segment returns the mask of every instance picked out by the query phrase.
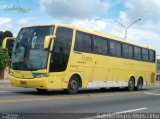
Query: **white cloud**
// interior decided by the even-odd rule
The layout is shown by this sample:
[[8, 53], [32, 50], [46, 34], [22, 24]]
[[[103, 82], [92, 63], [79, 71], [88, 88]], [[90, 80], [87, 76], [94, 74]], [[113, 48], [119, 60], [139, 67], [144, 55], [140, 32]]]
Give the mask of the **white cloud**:
[[12, 32], [15, 37], [18, 33], [20, 29], [21, 28], [30, 24], [29, 20], [30, 22], [30, 19], [28, 18], [23, 18], [15, 20], [11, 19], [13, 18], [7, 17], [0, 17], [0, 31], [4, 31], [8, 30]]
[[[145, 46], [150, 46], [157, 49], [159, 55], [160, 53], [160, 46], [159, 48], [160, 42], [160, 36], [159, 32], [156, 31], [155, 26], [151, 25], [142, 25], [144, 26], [139, 26], [133, 27], [129, 29], [128, 30], [127, 40], [140, 44], [147, 45]], [[125, 32], [125, 30], [115, 22], [114, 21], [113, 19], [101, 19], [96, 20], [90, 19], [87, 19], [83, 20], [75, 20], [70, 24], [74, 25], [78, 26], [78, 27], [87, 29], [100, 31], [103, 32], [116, 36], [123, 38], [124, 38]], [[153, 31], [149, 29], [154, 29]], [[150, 30], [147, 30], [148, 29]]]
[[143, 23], [148, 22], [148, 20], [149, 20], [153, 22], [159, 22], [160, 17], [159, 13], [160, 15], [160, 4], [159, 0], [146, 0], [148, 1], [144, 0], [126, 0], [126, 4], [125, 4], [127, 9], [129, 10], [126, 12], [129, 19], [134, 19], [141, 18], [143, 19]]
[[23, 19], [18, 19], [17, 22], [17, 24], [24, 26], [24, 25], [28, 25], [30, 20], [29, 18], [21, 18]]
[[[160, 4], [159, 0], [126, 0], [125, 3], [125, 9], [124, 10], [119, 12], [119, 17], [118, 15], [117, 20], [126, 26], [130, 25], [132, 23], [136, 20], [140, 18], [143, 19], [132, 26], [132, 27], [128, 29], [127, 41], [128, 40], [156, 48], [158, 52], [159, 55], [160, 53], [160, 46], [159, 48], [160, 42], [160, 17]], [[125, 30], [124, 28], [115, 22], [114, 23], [114, 19], [104, 19], [95, 20], [94, 18], [92, 19], [74, 20], [71, 24], [77, 25], [84, 28], [87, 28], [101, 31], [114, 35], [124, 38]]]
[[92, 19], [94, 20], [84, 19], [86, 20], [73, 20], [71, 24], [77, 26], [81, 28], [91, 29], [94, 30], [105, 31], [106, 29], [107, 23], [103, 20], [96, 20]]
[[13, 23], [15, 24], [12, 24], [11, 32], [12, 31], [15, 37], [16, 36], [17, 36], [18, 33], [21, 28], [26, 26], [30, 25], [30, 18], [26, 17], [20, 19], [18, 19]]
[[105, 14], [107, 11], [110, 5], [109, 4], [109, 0], [77, 0], [40, 0], [41, 10], [50, 16], [52, 16], [54, 18], [63, 18], [72, 19], [87, 18], [96, 17], [98, 15]]
[[[159, 48], [160, 42], [160, 8], [160, 4], [159, 0], [122, 0], [122, 2], [125, 2], [125, 7], [126, 8], [121, 11], [119, 11], [119, 15], [114, 19], [104, 18], [105, 14], [107, 16], [109, 8], [112, 10], [118, 10], [115, 8], [118, 8], [120, 3], [118, 1], [114, 2], [111, 0], [39, 0], [41, 9], [44, 13], [50, 16], [55, 19], [50, 19], [50, 23], [56, 20], [58, 22], [60, 21], [64, 23], [69, 23], [78, 26], [82, 28], [88, 28], [86, 29], [96, 30], [104, 32], [124, 38], [125, 30], [119, 25], [115, 22], [113, 21], [116, 19], [126, 26], [130, 24], [134, 21], [140, 18], [142, 19], [142, 20], [138, 22], [130, 28], [128, 30], [128, 36], [127, 40], [128, 40], [139, 43], [148, 45], [154, 47], [158, 50], [160, 56], [160, 46]], [[18, 20], [14, 20], [8, 17], [0, 17], [0, 30], [6, 30], [10, 29], [15, 33], [13, 34], [17, 34], [17, 33], [21, 27], [29, 25], [30, 25], [31, 18], [23, 18]], [[47, 22], [47, 24], [49, 20], [47, 21], [41, 21], [43, 22]], [[114, 9], [112, 9], [113, 6]]]
[[7, 30], [11, 28], [11, 24], [12, 22], [11, 18], [7, 17], [0, 17], [0, 31], [2, 31]]
[[143, 19], [139, 22], [138, 22], [128, 30], [128, 39], [134, 40], [134, 41], [148, 45], [153, 47], [157, 49], [159, 55], [160, 53], [160, 46], [159, 48], [160, 42], [159, 44], [160, 40], [160, 20], [160, 4], [159, 0], [126, 0], [125, 5], [125, 7], [128, 9], [125, 11], [121, 11], [119, 17], [119, 19], [122, 23], [127, 25], [132, 23], [133, 21], [139, 19], [139, 18]]

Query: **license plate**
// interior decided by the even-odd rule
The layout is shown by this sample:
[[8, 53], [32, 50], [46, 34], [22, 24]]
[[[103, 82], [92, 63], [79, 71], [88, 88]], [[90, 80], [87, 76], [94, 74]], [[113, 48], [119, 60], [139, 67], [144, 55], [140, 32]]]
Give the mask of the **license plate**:
[[25, 85], [28, 83], [25, 81], [20, 81], [20, 84]]

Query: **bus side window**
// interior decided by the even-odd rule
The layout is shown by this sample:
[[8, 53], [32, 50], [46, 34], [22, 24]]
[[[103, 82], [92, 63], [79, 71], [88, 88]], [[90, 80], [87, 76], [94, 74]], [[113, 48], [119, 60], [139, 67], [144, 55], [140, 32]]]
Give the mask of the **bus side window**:
[[87, 52], [91, 52], [92, 48], [91, 45], [92, 47], [91, 42], [91, 36], [87, 34], [84, 35], [83, 44], [83, 50]]
[[128, 44], [123, 43], [122, 48], [122, 56], [125, 58], [133, 59], [133, 46]]
[[74, 50], [77, 51], [83, 51], [83, 34], [81, 32], [77, 31], [76, 34], [75, 45]]
[[125, 58], [129, 58], [129, 45], [127, 44], [123, 44], [122, 47], [122, 56]]
[[108, 40], [107, 39], [103, 39], [102, 37], [102, 54], [103, 54], [107, 55], [108, 53]]
[[149, 50], [149, 61], [151, 62], [155, 62], [155, 52], [151, 50]]
[[138, 60], [141, 60], [142, 59], [142, 55], [141, 48], [136, 46], [134, 46], [134, 58]]
[[110, 41], [109, 44], [109, 51], [110, 55], [113, 55], [111, 56], [115, 55], [116, 49], [116, 42], [112, 41]]
[[65, 71], [67, 67], [69, 57], [70, 53], [71, 46], [72, 40], [73, 30], [67, 28], [59, 27], [58, 28], [56, 33], [56, 37], [55, 39], [53, 48], [52, 53], [50, 67], [50, 72], [58, 72]]
[[102, 53], [102, 39], [99, 37], [93, 36], [93, 40], [94, 44], [93, 47], [94, 45], [93, 49], [95, 53], [100, 54]]
[[148, 50], [143, 48], [142, 51], [142, 58], [144, 61], [148, 61], [149, 57], [148, 56], [149, 52], [148, 54]]
[[129, 52], [129, 58], [132, 59], [133, 59], [134, 55], [133, 50], [133, 46], [131, 45], [129, 45], [129, 50], [128, 48]]
[[116, 54], [115, 55], [119, 57], [123, 56], [122, 55], [122, 48], [121, 43], [117, 42], [116, 43]]
[[121, 51], [122, 47], [121, 49], [121, 43], [119, 42], [114, 41], [110, 41], [110, 48], [109, 52], [110, 50], [110, 55], [114, 56], [121, 57], [122, 53]]

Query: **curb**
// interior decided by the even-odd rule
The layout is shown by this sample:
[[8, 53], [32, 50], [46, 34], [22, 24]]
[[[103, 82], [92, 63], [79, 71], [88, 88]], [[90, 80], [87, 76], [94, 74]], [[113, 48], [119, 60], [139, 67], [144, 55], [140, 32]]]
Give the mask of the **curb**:
[[2, 80], [0, 80], [0, 86], [3, 85], [10, 85], [10, 80], [4, 79]]

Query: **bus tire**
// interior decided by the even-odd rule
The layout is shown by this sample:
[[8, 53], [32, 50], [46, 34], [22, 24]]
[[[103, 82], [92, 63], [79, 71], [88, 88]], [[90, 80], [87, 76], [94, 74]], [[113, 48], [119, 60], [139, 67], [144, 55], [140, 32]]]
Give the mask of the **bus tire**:
[[77, 76], [74, 75], [70, 78], [67, 90], [68, 95], [69, 94], [74, 94], [78, 93], [79, 88], [79, 84], [80, 84], [79, 80]]
[[142, 90], [143, 84], [143, 79], [140, 77], [137, 82], [136, 90], [138, 91]]
[[46, 89], [35, 89], [40, 93], [45, 93], [43, 94], [47, 93], [48, 90]]
[[127, 91], [133, 91], [135, 88], [135, 81], [133, 77], [132, 76], [129, 80], [127, 89], [129, 90]]

